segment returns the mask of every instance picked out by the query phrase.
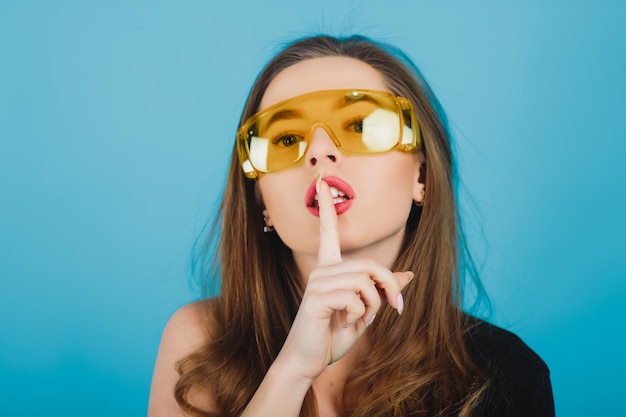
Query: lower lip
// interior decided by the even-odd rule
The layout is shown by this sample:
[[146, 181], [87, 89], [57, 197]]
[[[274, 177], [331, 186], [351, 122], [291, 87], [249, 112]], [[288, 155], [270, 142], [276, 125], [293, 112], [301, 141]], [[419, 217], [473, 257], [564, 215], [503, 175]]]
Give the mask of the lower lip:
[[[350, 208], [352, 203], [352, 199], [335, 204], [334, 206], [337, 214], [338, 215], [339, 215], [345, 212]], [[317, 217], [319, 217], [319, 207], [315, 206], [316, 207], [307, 207], [311, 214], [312, 214]]]

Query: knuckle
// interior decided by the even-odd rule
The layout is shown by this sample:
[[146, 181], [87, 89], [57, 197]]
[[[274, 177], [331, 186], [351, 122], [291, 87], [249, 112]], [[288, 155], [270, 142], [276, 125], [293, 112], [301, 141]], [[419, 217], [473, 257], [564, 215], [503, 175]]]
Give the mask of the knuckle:
[[370, 305], [378, 309], [381, 305], [382, 302], [380, 294], [379, 294], [377, 290], [372, 298]]
[[368, 287], [374, 284], [374, 282], [371, 277], [369, 273], [365, 272], [360, 272], [356, 274], [356, 279], [360, 287]]
[[344, 293], [345, 297], [345, 301], [347, 305], [353, 308], [357, 307], [358, 305], [362, 305], [363, 303], [359, 295], [356, 293], [352, 291], [345, 291]]
[[359, 302], [357, 302], [351, 303], [346, 306], [346, 311], [347, 311], [353, 314], [358, 315], [360, 316], [364, 314], [366, 310], [366, 306], [359, 300]]

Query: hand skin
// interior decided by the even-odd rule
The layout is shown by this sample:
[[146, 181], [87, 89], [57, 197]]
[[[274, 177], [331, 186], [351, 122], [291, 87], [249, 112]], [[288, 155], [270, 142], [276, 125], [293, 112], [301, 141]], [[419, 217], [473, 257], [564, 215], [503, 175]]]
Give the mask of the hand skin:
[[329, 365], [339, 360], [347, 354], [374, 319], [384, 299], [401, 314], [403, 307], [401, 291], [414, 276], [410, 271], [393, 273], [373, 260], [359, 260], [343, 261], [341, 256], [337, 215], [334, 206], [329, 186], [318, 178], [320, 229], [320, 241], [318, 253], [318, 267], [310, 274], [300, 307], [284, 345], [244, 412], [242, 417], [269, 416], [298, 417], [306, 393], [313, 383]]
[[[245, 410], [242, 416], [298, 416], [305, 396], [310, 387], [314, 384], [320, 415], [335, 416], [340, 400], [338, 388], [342, 387], [346, 375], [367, 352], [367, 342], [360, 337], [373, 319], [383, 301], [401, 311], [398, 295], [414, 275], [410, 272], [392, 272], [372, 260], [342, 260], [339, 242], [338, 221], [328, 186], [322, 182], [319, 189], [320, 221], [320, 243], [318, 251], [318, 266], [310, 274], [301, 305], [284, 346]], [[214, 327], [204, 312], [208, 306], [199, 301], [179, 309], [169, 320], [164, 331], [153, 375], [148, 411], [148, 417], [161, 417], [184, 416], [172, 394], [178, 378], [174, 363], [201, 347], [212, 337], [205, 332]], [[191, 397], [193, 405], [220, 415], [219, 407], [209, 390]]]

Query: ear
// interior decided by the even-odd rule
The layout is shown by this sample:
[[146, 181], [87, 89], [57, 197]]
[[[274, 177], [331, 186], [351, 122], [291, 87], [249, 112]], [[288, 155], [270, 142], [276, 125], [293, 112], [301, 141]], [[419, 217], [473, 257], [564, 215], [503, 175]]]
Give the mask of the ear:
[[271, 220], [269, 213], [267, 209], [264, 209], [262, 213], [265, 221], [265, 225], [268, 227], [273, 227], [273, 223]]
[[423, 205], [424, 201], [425, 194], [426, 178], [426, 161], [423, 152], [416, 153], [416, 158], [413, 187], [413, 200], [416, 205]]

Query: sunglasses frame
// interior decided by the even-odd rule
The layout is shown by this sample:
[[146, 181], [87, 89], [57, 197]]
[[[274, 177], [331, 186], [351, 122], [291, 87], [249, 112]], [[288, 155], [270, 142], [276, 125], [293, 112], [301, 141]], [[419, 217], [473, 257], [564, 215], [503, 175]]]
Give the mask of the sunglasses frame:
[[[256, 179], [262, 174], [278, 171], [291, 166], [302, 160], [311, 143], [307, 142], [306, 149], [300, 157], [287, 165], [273, 170], [260, 170], [252, 164], [249, 144], [250, 138], [254, 133], [250, 129], [260, 118], [291, 101], [300, 100], [309, 96], [313, 97], [334, 94], [338, 97], [350, 95], [367, 95], [387, 99], [391, 99], [394, 103], [402, 125], [409, 125], [412, 131], [412, 140], [408, 143], [402, 143], [402, 134], [398, 139], [397, 145], [387, 150], [376, 152], [353, 152], [343, 149], [339, 144], [335, 144], [342, 153], [358, 155], [379, 154], [396, 150], [404, 152], [417, 152], [422, 150], [420, 128], [411, 101], [406, 98], [383, 91], [360, 89], [338, 89], [334, 90], [320, 90], [293, 97], [282, 101], [252, 115], [242, 124], [237, 133], [236, 142], [240, 163], [247, 178]], [[317, 121], [310, 126], [319, 126], [328, 132], [329, 127], [322, 121]], [[332, 131], [333, 142], [340, 142]], [[410, 124], [405, 123], [409, 120]]]

